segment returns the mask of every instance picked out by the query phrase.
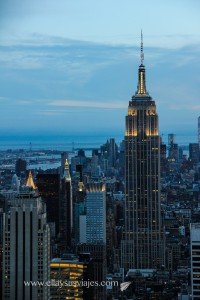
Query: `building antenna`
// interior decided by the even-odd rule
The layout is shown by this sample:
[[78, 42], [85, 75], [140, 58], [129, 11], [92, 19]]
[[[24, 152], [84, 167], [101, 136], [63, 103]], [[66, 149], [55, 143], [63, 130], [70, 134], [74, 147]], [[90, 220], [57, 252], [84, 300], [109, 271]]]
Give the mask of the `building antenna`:
[[140, 55], [141, 61], [141, 65], [143, 65], [144, 58], [143, 45], [143, 33], [141, 29], [141, 51]]

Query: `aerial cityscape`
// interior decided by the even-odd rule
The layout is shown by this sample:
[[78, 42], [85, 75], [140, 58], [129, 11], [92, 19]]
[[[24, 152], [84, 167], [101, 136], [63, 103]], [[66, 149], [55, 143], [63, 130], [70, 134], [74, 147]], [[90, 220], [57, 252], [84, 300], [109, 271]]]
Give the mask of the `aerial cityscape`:
[[[27, 90], [37, 98], [23, 98], [20, 87], [21, 81], [26, 81], [22, 74], [26, 67], [21, 65], [22, 71], [16, 79], [14, 69], [9, 71], [10, 66], [5, 67], [7, 80], [11, 80], [16, 96], [7, 121], [2, 112], [0, 148], [0, 300], [187, 300], [200, 299], [200, 117], [198, 101], [194, 104], [190, 98], [188, 106], [183, 105], [183, 116], [177, 100], [165, 109], [166, 102], [155, 99], [153, 88], [149, 89], [149, 81], [152, 87], [151, 75], [155, 68], [150, 54], [155, 48], [145, 46], [145, 33], [141, 29], [137, 35], [136, 58], [138, 68], [131, 66], [132, 72], [131, 84], [133, 88], [132, 95], [123, 102], [117, 101], [92, 100], [86, 96], [87, 101], [63, 99], [48, 100], [49, 89], [52, 84], [52, 95], [55, 87], [52, 82], [49, 86], [38, 85], [46, 70], [35, 68], [36, 61], [28, 62], [34, 66], [31, 72], [27, 68]], [[72, 59], [66, 85], [72, 96], [74, 88], [78, 90], [73, 81], [81, 66]], [[170, 80], [166, 77], [166, 90], [163, 89], [164, 80], [161, 73], [156, 79], [156, 95], [169, 96]], [[0, 81], [2, 85], [2, 96], [0, 101], [3, 111], [13, 96], [11, 90], [9, 97], [5, 96], [7, 89], [0, 72]], [[9, 40], [0, 50], [19, 51], [20, 46]], [[70, 47], [75, 47], [76, 59], [82, 59], [83, 45], [77, 41], [77, 48], [69, 41]], [[94, 84], [94, 91], [90, 86], [92, 98], [97, 93], [104, 98], [103, 86]], [[79, 88], [87, 95], [83, 87], [91, 74], [82, 72]], [[109, 51], [102, 46], [101, 60], [106, 62]], [[36, 94], [41, 88], [46, 96], [43, 103]], [[122, 89], [117, 89], [117, 94], [128, 88], [121, 78]], [[94, 45], [88, 43], [86, 47], [94, 56]], [[36, 113], [32, 107], [33, 103], [40, 108]], [[27, 40], [24, 44], [30, 50], [32, 46]], [[124, 64], [131, 63], [132, 55], [128, 60], [124, 59]], [[108, 86], [105, 77], [105, 89], [109, 96]], [[2, 65], [9, 60], [2, 56]], [[28, 82], [31, 73], [33, 87]], [[41, 51], [40, 46], [34, 45], [36, 51]], [[25, 106], [24, 117], [20, 105]], [[66, 111], [66, 125], [62, 114]], [[94, 41], [98, 46], [98, 35]], [[189, 88], [185, 80], [185, 89]], [[131, 51], [128, 45], [126, 52]], [[27, 22], [27, 30], [31, 23]], [[58, 63], [59, 69], [63, 63]]]

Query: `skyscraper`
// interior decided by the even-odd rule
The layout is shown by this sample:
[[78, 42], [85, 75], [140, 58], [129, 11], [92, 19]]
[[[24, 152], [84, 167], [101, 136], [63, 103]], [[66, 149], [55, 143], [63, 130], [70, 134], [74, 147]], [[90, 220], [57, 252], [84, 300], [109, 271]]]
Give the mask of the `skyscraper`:
[[[106, 277], [106, 267], [107, 269], [106, 260], [106, 194], [105, 185], [101, 183], [90, 183], [86, 188], [86, 217], [82, 216], [83, 217], [80, 221], [80, 227], [81, 225], [81, 221], [83, 221], [81, 226], [86, 228], [85, 232], [80, 232], [80, 237], [85, 243], [78, 245], [77, 250], [78, 253], [83, 252], [91, 253], [89, 254], [93, 262], [93, 271], [92, 280], [100, 282], [104, 281]], [[94, 291], [93, 300], [102, 300], [106, 299], [106, 288], [99, 286], [95, 286]], [[85, 221], [85, 226], [83, 225]]]
[[199, 148], [200, 146], [200, 115], [198, 118], [198, 138]]
[[49, 267], [50, 259], [50, 233], [49, 228], [46, 222], [46, 215], [45, 206], [42, 202], [36, 191], [32, 190], [28, 186], [23, 190], [13, 200], [9, 211], [5, 213], [4, 218], [3, 255], [3, 299], [19, 299], [23, 300], [30, 299], [38, 299], [45, 300], [49, 299], [49, 287], [45, 286], [26, 286], [24, 282], [36, 281], [47, 282], [50, 278], [50, 271]]
[[200, 223], [191, 223], [190, 226], [190, 242], [191, 248], [191, 285], [192, 299], [200, 299], [200, 292], [199, 288], [200, 282]]
[[129, 104], [126, 119], [125, 146], [125, 175], [126, 189], [125, 212], [125, 227], [124, 238], [122, 242], [122, 266], [127, 270], [130, 268], [153, 268], [158, 264], [163, 263], [163, 250], [164, 248], [162, 236], [161, 214], [160, 199], [160, 141], [158, 125], [158, 116], [156, 110], [156, 106], [155, 102], [148, 93], [146, 88], [144, 59], [143, 48], [143, 40], [141, 34], [141, 63], [138, 72], [138, 83], [137, 90]]
[[20, 177], [22, 174], [25, 175], [27, 167], [27, 165], [26, 161], [20, 158], [16, 161], [15, 168], [16, 175]]
[[61, 244], [64, 246], [63, 251], [65, 251], [66, 247], [68, 248], [71, 246], [72, 238], [73, 216], [73, 210], [72, 195], [72, 191], [71, 178], [69, 170], [69, 164], [67, 159], [66, 158], [65, 164], [63, 176], [62, 176], [60, 184], [60, 214], [59, 212], [60, 219], [59, 217], [60, 225], [60, 238]]
[[87, 187], [86, 192], [86, 243], [91, 244], [106, 244], [106, 196], [105, 185], [101, 184], [91, 184]]
[[189, 146], [189, 159], [194, 163], [198, 163], [200, 159], [200, 151], [199, 144], [197, 143], [190, 143]]
[[46, 205], [47, 215], [47, 219], [48, 223], [54, 224], [55, 228], [55, 233], [58, 234], [59, 232], [59, 204], [60, 198], [59, 200], [60, 186], [60, 175], [58, 174], [54, 174], [38, 173], [36, 177], [36, 182], [40, 195], [42, 199], [45, 203]]

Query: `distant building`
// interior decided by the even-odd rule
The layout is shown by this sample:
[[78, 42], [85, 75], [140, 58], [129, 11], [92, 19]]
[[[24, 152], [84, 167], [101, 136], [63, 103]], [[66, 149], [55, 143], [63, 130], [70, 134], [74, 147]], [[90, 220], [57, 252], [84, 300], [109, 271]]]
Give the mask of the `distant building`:
[[192, 298], [193, 300], [198, 299], [200, 299], [200, 288], [199, 290], [200, 282], [200, 223], [193, 223], [190, 225], [190, 229], [191, 249], [191, 282]]
[[60, 197], [59, 218], [59, 228], [60, 238], [61, 244], [64, 246], [63, 250], [71, 247], [72, 239], [73, 218], [73, 210], [72, 193], [72, 189], [71, 178], [69, 170], [69, 164], [67, 159], [65, 162], [64, 172], [62, 178], [61, 176], [60, 185]]
[[24, 160], [20, 158], [16, 161], [15, 168], [15, 172], [18, 177], [21, 177], [19, 176], [23, 175], [25, 176], [27, 168], [27, 162]]
[[171, 161], [178, 162], [179, 160], [179, 149], [178, 144], [175, 143], [175, 134], [168, 134], [168, 159]]
[[170, 146], [170, 145], [175, 143], [175, 134], [171, 133], [172, 134], [168, 134], [168, 146]]
[[197, 143], [190, 143], [189, 146], [189, 159], [194, 163], [198, 163], [200, 159], [200, 151], [199, 144]]
[[118, 148], [114, 138], [111, 138], [109, 141], [109, 159], [110, 165], [111, 167], [115, 167], [116, 163], [117, 156], [118, 150]]
[[17, 175], [15, 173], [12, 178], [11, 187], [13, 190], [19, 192], [20, 185], [20, 181]]
[[179, 149], [178, 144], [171, 144], [169, 147], [169, 152], [168, 159], [171, 161], [178, 162], [179, 160]]
[[198, 118], [198, 138], [199, 148], [200, 146], [200, 115]]
[[60, 172], [61, 176], [63, 176], [65, 168], [65, 163], [68, 158], [68, 153], [66, 152], [62, 152], [61, 155], [61, 167]]
[[17, 195], [8, 212], [4, 213], [4, 225], [3, 248], [3, 300], [10, 299], [37, 299], [46, 300], [50, 299], [49, 287], [45, 286], [25, 286], [24, 282], [37, 281], [47, 282], [50, 278], [50, 271], [49, 267], [50, 259], [50, 232], [46, 220], [46, 215], [45, 206], [42, 202], [36, 191], [28, 187]]

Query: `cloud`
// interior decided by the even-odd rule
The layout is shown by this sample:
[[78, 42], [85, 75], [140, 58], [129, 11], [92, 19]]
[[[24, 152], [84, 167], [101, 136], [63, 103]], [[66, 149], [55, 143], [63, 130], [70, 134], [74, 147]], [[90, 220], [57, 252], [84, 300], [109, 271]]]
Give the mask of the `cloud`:
[[[126, 113], [128, 104], [137, 87], [137, 72], [139, 61], [139, 48], [126, 45], [109, 45], [71, 40], [57, 37], [49, 37], [41, 36], [38, 42], [35, 35], [35, 45], [32, 39], [21, 44], [5, 45], [0, 46], [0, 60], [1, 68], [0, 72], [1, 96], [4, 100], [0, 99], [2, 115], [1, 124], [5, 129], [9, 118], [15, 122], [19, 128], [24, 128], [24, 122], [29, 123], [30, 117], [33, 121], [30, 126], [39, 128], [41, 125], [49, 130], [59, 126], [64, 128], [73, 126], [73, 130], [84, 122], [86, 129], [91, 130], [87, 120], [95, 123], [100, 132], [102, 127], [113, 128], [117, 127], [124, 131], [124, 117]], [[185, 122], [186, 116], [191, 124], [190, 128], [196, 128], [196, 115], [199, 110], [199, 85], [200, 81], [199, 70], [199, 47], [189, 46], [178, 49], [166, 49], [155, 47], [145, 47], [145, 59], [147, 88], [150, 94], [156, 101], [159, 113], [162, 131], [172, 130]], [[169, 117], [165, 112], [170, 109], [170, 115], [174, 115], [173, 122], [169, 123]], [[75, 117], [78, 113], [78, 119], [77, 124], [73, 124]], [[97, 110], [105, 110], [100, 115]], [[50, 120], [58, 120], [55, 122], [49, 123]], [[17, 115], [22, 116], [20, 121]], [[178, 110], [182, 111], [179, 115]], [[97, 123], [97, 114], [99, 118]]]
[[70, 100], [55, 100], [53, 101], [48, 103], [48, 105], [66, 107], [77, 107], [84, 108], [84, 107], [91, 108], [95, 108], [112, 109], [122, 109], [127, 108], [127, 103], [119, 102], [109, 102], [111, 101], [105, 102], [101, 102], [89, 101]]
[[[172, 110], [178, 110], [176, 111], [181, 110], [187, 110], [185, 111], [190, 110], [197, 111], [199, 110], [200, 112], [200, 105], [186, 104], [172, 104], [174, 105], [170, 105], [169, 108]], [[192, 101], [191, 102], [192, 104]]]

